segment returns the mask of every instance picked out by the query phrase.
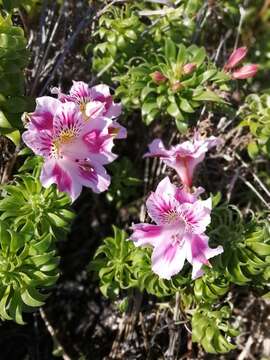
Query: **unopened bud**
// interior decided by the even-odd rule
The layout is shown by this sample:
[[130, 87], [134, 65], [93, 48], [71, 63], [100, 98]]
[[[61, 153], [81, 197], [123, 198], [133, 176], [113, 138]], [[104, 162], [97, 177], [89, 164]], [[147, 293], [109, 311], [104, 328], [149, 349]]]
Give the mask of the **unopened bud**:
[[230, 56], [227, 62], [224, 67], [225, 70], [228, 70], [233, 68], [241, 62], [245, 57], [247, 53], [247, 48], [245, 47], [241, 47], [236, 49], [235, 49]]
[[162, 72], [156, 71], [150, 74], [150, 75], [152, 79], [156, 84], [160, 84], [165, 82], [167, 79], [168, 78], [161, 73]]
[[185, 65], [184, 65], [183, 69], [183, 73], [187, 75], [192, 73], [196, 70], [197, 66], [197, 65], [193, 63], [189, 63]]
[[183, 88], [183, 86], [180, 81], [175, 81], [171, 86], [172, 91], [175, 92], [176, 92], [182, 88]]
[[232, 73], [232, 78], [235, 79], [244, 79], [251, 78], [255, 76], [258, 70], [259, 66], [256, 64], [247, 64], [249, 65], [245, 65]]

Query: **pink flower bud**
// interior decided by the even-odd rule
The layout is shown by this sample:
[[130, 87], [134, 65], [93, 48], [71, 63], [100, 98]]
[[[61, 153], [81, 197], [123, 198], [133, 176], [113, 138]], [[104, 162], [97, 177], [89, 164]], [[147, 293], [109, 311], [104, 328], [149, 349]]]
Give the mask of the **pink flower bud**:
[[195, 71], [197, 67], [197, 65], [193, 63], [189, 63], [185, 65], [184, 65], [183, 69], [183, 73], [187, 75], [193, 73], [193, 71]]
[[232, 78], [235, 79], [244, 79], [251, 78], [255, 76], [258, 70], [259, 66], [256, 64], [247, 64], [249, 65], [245, 65], [240, 68], [232, 73]]
[[179, 90], [183, 88], [183, 86], [180, 81], [176, 80], [178, 81], [175, 81], [172, 85], [171, 83], [171, 88], [173, 92], [177, 92]]
[[156, 84], [160, 84], [165, 82], [167, 79], [168, 78], [161, 73], [162, 72], [156, 71], [150, 74], [150, 75], [152, 79]]
[[247, 53], [247, 48], [245, 47], [240, 47], [233, 51], [224, 67], [226, 70], [234, 68], [237, 65], [244, 59]]

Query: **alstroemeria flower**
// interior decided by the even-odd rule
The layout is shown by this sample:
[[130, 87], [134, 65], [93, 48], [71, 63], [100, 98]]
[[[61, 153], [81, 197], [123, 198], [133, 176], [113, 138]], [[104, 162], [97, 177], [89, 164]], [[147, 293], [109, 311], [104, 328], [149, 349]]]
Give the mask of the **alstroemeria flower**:
[[187, 193], [185, 190], [176, 188], [167, 177], [158, 184], [156, 191], [151, 194], [146, 203], [148, 213], [151, 218], [156, 224], [139, 223], [132, 226], [133, 233], [130, 238], [136, 246], [147, 246], [149, 245], [153, 247], [152, 260], [152, 269], [159, 277], [170, 280], [172, 276], [179, 273], [184, 264], [186, 258], [193, 267], [192, 276], [193, 280], [203, 274], [202, 265], [210, 265], [209, 259], [223, 252], [221, 245], [214, 249], [208, 246], [208, 238], [204, 233], [211, 220], [210, 216], [211, 210], [211, 199], [204, 200], [199, 200], [198, 196], [202, 189], [193, 194]]
[[172, 146], [169, 150], [165, 149], [163, 142], [159, 139], [155, 139], [149, 146], [149, 152], [144, 155], [146, 157], [158, 157], [168, 166], [176, 170], [183, 184], [189, 187], [193, 186], [192, 185], [192, 180], [194, 171], [197, 165], [204, 160], [206, 152], [211, 148], [219, 144], [220, 140], [213, 136], [205, 139], [200, 139], [196, 134], [192, 141], [186, 141], [181, 144], [174, 146]]
[[71, 102], [63, 103], [57, 100], [46, 97], [37, 99], [37, 108], [35, 112], [29, 115], [31, 121], [28, 125], [28, 129], [23, 135], [24, 142], [38, 155], [43, 156], [45, 160], [41, 175], [41, 181], [44, 187], [48, 187], [53, 183], [57, 184], [58, 189], [68, 193], [74, 201], [79, 195], [83, 186], [89, 187], [95, 192], [101, 192], [107, 189], [110, 183], [110, 178], [103, 165], [109, 163], [115, 159], [116, 155], [112, 153], [113, 139], [109, 132], [109, 128], [112, 124], [112, 120], [104, 117], [97, 117], [86, 123], [77, 105]]
[[[85, 121], [87, 121], [97, 117], [104, 116], [112, 119], [118, 117], [121, 113], [121, 103], [115, 103], [111, 95], [109, 87], [107, 85], [101, 84], [90, 88], [87, 84], [81, 81], [73, 81], [73, 84], [68, 95], [64, 94], [57, 88], [53, 88], [51, 92], [58, 95], [58, 99], [62, 102], [72, 102], [79, 105], [81, 111], [84, 117]], [[126, 138], [127, 134], [125, 128], [115, 121], [113, 121], [111, 125], [111, 135], [119, 139]]]

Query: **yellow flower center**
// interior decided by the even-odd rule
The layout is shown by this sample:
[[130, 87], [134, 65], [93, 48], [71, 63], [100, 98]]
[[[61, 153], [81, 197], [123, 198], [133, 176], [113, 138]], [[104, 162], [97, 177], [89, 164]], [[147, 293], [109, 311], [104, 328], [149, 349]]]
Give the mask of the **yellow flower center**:
[[74, 129], [64, 129], [66, 130], [62, 130], [57, 140], [62, 144], [68, 143], [73, 140], [76, 135]]
[[51, 152], [54, 158], [59, 158], [61, 155], [61, 151], [60, 153], [61, 147], [61, 145], [69, 143], [73, 141], [76, 137], [76, 133], [75, 129], [64, 129], [66, 130], [62, 130], [58, 137], [53, 140], [52, 145]]

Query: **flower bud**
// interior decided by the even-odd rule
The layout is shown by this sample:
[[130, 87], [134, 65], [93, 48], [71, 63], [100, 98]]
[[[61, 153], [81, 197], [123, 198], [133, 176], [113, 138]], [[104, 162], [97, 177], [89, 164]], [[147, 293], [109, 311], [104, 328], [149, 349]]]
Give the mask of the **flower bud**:
[[171, 83], [171, 88], [173, 92], [176, 92], [182, 88], [183, 88], [183, 86], [180, 81], [175, 81], [172, 85]]
[[186, 75], [193, 73], [195, 71], [197, 67], [197, 65], [193, 63], [189, 63], [185, 65], [184, 65], [183, 69], [183, 73]]
[[167, 79], [168, 78], [161, 73], [162, 72], [156, 71], [150, 74], [150, 75], [152, 79], [156, 84], [160, 84], [165, 82]]
[[232, 73], [232, 79], [244, 79], [251, 78], [255, 76], [258, 70], [259, 66], [256, 64], [247, 64], [249, 65], [245, 65]]
[[235, 49], [230, 56], [227, 62], [224, 67], [226, 70], [234, 68], [237, 65], [244, 59], [247, 53], [247, 48], [245, 47], [242, 47]]

